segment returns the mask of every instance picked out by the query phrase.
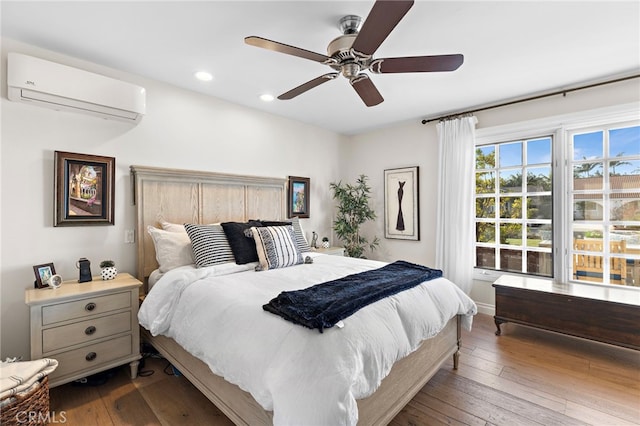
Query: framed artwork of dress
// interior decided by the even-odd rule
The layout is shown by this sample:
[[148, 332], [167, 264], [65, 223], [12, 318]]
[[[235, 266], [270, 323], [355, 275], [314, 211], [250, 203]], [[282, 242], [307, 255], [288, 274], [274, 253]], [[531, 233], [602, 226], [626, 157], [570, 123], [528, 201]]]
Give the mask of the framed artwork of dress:
[[385, 196], [385, 238], [391, 239], [420, 240], [419, 227], [419, 166], [394, 169], [389, 169], [384, 171]]

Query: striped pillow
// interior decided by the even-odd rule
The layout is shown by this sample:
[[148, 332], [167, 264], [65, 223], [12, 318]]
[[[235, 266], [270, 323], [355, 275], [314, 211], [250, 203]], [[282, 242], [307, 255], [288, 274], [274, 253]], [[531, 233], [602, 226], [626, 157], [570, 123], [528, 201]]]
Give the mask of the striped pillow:
[[295, 237], [295, 241], [299, 250], [302, 252], [307, 252], [312, 251], [306, 239], [298, 217], [292, 217], [292, 224], [294, 232]]
[[304, 232], [302, 228], [298, 217], [294, 217], [289, 221], [267, 221], [261, 220], [262, 226], [284, 226], [289, 225], [293, 226], [294, 236], [294, 241], [296, 244], [298, 250], [302, 253], [308, 252], [312, 251], [305, 236]]
[[294, 232], [292, 226], [275, 226], [273, 227], [252, 227], [251, 229], [255, 242], [260, 264], [259, 269], [264, 270], [287, 267], [303, 263], [303, 259], [301, 254], [297, 249], [294, 239]]
[[191, 241], [195, 262], [198, 267], [202, 267], [215, 265], [232, 262], [235, 262], [234, 256], [223, 229], [220, 225], [208, 225], [187, 224], [183, 225]]

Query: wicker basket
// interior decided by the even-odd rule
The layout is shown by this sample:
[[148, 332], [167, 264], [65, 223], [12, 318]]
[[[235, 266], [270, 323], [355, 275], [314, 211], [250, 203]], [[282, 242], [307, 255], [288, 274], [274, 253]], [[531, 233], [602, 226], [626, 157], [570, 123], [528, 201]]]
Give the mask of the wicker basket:
[[49, 380], [47, 375], [40, 382], [39, 386], [28, 394], [21, 396], [17, 396], [15, 401], [1, 409], [0, 418], [0, 425], [4, 426], [15, 425], [23, 426], [26, 425], [39, 425], [48, 424], [50, 419], [49, 410]]

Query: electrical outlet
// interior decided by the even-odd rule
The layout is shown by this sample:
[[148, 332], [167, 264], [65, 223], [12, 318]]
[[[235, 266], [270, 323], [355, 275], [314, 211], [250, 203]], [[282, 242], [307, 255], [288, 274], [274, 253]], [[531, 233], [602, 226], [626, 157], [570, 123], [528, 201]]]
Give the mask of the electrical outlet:
[[128, 244], [132, 244], [135, 243], [134, 229], [128, 229], [126, 230], [125, 231], [124, 242]]

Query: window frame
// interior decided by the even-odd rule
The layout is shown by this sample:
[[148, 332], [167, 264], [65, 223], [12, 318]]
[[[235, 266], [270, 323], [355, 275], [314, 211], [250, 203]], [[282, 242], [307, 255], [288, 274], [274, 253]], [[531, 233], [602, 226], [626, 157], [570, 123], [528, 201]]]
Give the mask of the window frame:
[[[532, 196], [540, 196], [540, 191], [529, 191], [527, 187], [528, 170], [538, 168], [539, 164], [529, 163], [525, 149], [531, 142], [548, 139], [551, 141], [551, 159], [549, 163], [553, 177], [553, 151], [555, 135], [551, 133], [537, 134], [533, 136], [486, 143], [482, 145], [476, 144], [477, 148], [496, 146], [496, 163], [500, 163], [498, 159], [503, 146], [512, 143], [519, 143], [523, 149], [521, 153], [523, 161], [520, 165], [512, 166], [505, 166], [499, 165], [485, 171], [491, 173], [495, 173], [496, 181], [496, 187], [493, 193], [475, 194], [475, 201], [479, 199], [494, 199], [495, 205], [495, 217], [475, 217], [475, 223], [487, 223], [494, 224], [497, 234], [497, 228], [504, 224], [522, 224], [521, 232], [523, 244], [519, 247], [507, 247], [499, 242], [487, 243], [476, 242], [476, 247], [496, 247], [498, 251], [507, 250], [520, 251], [522, 254], [521, 265], [524, 269], [529, 252], [548, 252], [544, 250], [537, 250], [526, 245], [527, 226], [536, 223], [547, 223], [553, 227], [554, 218], [542, 219], [527, 217], [528, 204], [523, 202], [521, 206], [521, 217], [512, 219], [501, 217], [501, 207], [498, 200], [512, 195], [523, 200], [528, 200]], [[522, 171], [522, 182], [520, 191], [510, 192], [503, 192], [500, 186], [501, 172]], [[547, 276], [521, 272], [487, 269], [487, 271], [528, 275], [545, 278]], [[552, 196], [554, 192], [553, 186], [550, 191], [541, 191], [545, 193], [550, 192]], [[483, 173], [483, 169], [476, 169], [474, 173]], [[496, 254], [496, 263], [501, 255]], [[552, 198], [552, 207], [554, 202]]]
[[[553, 278], [523, 273], [517, 273], [474, 267], [473, 280], [493, 282], [502, 275], [512, 275], [552, 281], [571, 282], [572, 262], [570, 246], [572, 241], [571, 221], [565, 219], [569, 214], [573, 215], [572, 198], [569, 193], [573, 174], [569, 162], [569, 156], [571, 149], [569, 136], [571, 132], [582, 129], [603, 126], [613, 126], [627, 122], [640, 122], [640, 107], [637, 102], [596, 109], [497, 126], [476, 129], [476, 147], [517, 140], [532, 139], [549, 134], [552, 138], [552, 173], [554, 177], [552, 191], [553, 215]], [[603, 286], [608, 284], [586, 282], [585, 283]]]

